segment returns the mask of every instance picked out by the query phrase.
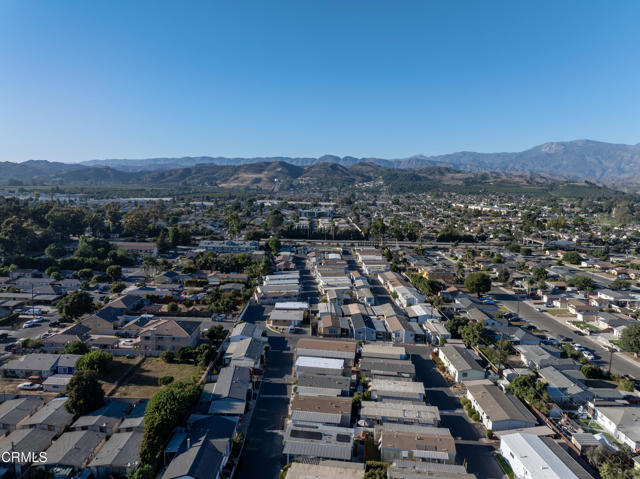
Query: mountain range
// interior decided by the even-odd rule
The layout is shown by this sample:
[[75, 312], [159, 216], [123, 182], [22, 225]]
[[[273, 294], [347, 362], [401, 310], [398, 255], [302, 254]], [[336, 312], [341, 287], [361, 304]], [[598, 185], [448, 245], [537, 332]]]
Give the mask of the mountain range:
[[15, 181], [47, 183], [54, 182], [93, 184], [160, 184], [179, 183], [192, 185], [249, 188], [264, 188], [280, 181], [299, 181], [304, 183], [308, 177], [319, 183], [331, 179], [332, 183], [369, 181], [382, 176], [399, 178], [403, 176], [400, 170], [430, 170], [441, 176], [450, 176], [463, 173], [490, 173], [498, 176], [516, 176], [534, 181], [532, 174], [545, 179], [588, 181], [611, 186], [637, 188], [640, 184], [640, 145], [613, 144], [588, 140], [546, 143], [521, 152], [507, 153], [491, 153], [461, 152], [435, 156], [418, 155], [402, 159], [362, 158], [327, 155], [316, 158], [302, 157], [267, 157], [251, 158], [201, 157], [92, 160], [80, 163], [68, 163], [30, 160], [22, 163], [0, 162], [0, 181]]
[[343, 166], [349, 166], [364, 162], [376, 164], [387, 168], [416, 169], [432, 166], [448, 167], [463, 171], [479, 172], [484, 171], [510, 174], [521, 173], [543, 174], [566, 179], [591, 181], [606, 184], [640, 184], [640, 144], [633, 145], [617, 144], [587, 140], [545, 143], [521, 152], [481, 153], [466, 151], [434, 156], [417, 155], [408, 158], [396, 159], [341, 157], [333, 155], [325, 155], [317, 158], [301, 157], [273, 157], [239, 158], [212, 157], [155, 158], [136, 160], [119, 159], [91, 160], [80, 164], [87, 166], [107, 166], [124, 171], [147, 171], [189, 167], [202, 164], [225, 165], [241, 165], [263, 162], [284, 162], [298, 166], [306, 166], [318, 163], [336, 163]]

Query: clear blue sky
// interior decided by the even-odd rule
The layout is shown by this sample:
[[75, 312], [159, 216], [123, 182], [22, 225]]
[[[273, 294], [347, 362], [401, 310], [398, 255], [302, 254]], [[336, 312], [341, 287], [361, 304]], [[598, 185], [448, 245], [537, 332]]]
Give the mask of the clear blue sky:
[[0, 2], [0, 160], [19, 161], [30, 159], [79, 161], [96, 158], [135, 158], [196, 155], [254, 156], [265, 155], [315, 156], [325, 154], [398, 158], [416, 154], [437, 154], [463, 150], [488, 151], [516, 151], [547, 141], [584, 138], [624, 143], [640, 143], [640, 1], [459, 1], [289, 0], [230, 1], [4, 0]]

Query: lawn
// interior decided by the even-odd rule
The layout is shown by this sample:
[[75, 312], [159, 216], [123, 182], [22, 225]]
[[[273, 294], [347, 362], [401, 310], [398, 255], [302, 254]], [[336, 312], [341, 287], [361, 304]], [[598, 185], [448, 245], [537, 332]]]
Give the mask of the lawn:
[[561, 308], [550, 308], [545, 311], [554, 316], [572, 316], [568, 311], [567, 309]]
[[508, 463], [506, 461], [500, 454], [496, 454], [496, 458], [501, 467], [509, 479], [513, 479], [514, 477], [514, 473], [512, 469]]
[[101, 374], [100, 381], [103, 387], [103, 390], [107, 393], [120, 377], [133, 365], [137, 363], [140, 359], [139, 357], [133, 358], [129, 358], [118, 356], [114, 356], [107, 371], [103, 374]]
[[170, 363], [166, 363], [158, 358], [147, 357], [143, 361], [121, 385], [114, 391], [113, 397], [149, 398], [162, 387], [158, 385], [158, 378], [165, 376], [173, 376], [175, 381], [184, 380], [190, 381], [195, 378], [198, 379], [203, 371], [197, 366], [192, 364]]
[[595, 326], [589, 323], [585, 322], [575, 321], [576, 322], [571, 322], [571, 324], [583, 330], [589, 329], [595, 332], [600, 332], [601, 330]]

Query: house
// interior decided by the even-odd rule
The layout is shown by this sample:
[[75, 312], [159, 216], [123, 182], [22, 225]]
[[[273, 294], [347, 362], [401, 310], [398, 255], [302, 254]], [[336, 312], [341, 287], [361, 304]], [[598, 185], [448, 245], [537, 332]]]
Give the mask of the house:
[[240, 365], [258, 368], [262, 363], [264, 355], [264, 342], [253, 338], [250, 338], [230, 343], [225, 352], [223, 358], [225, 365], [236, 363]]
[[406, 308], [407, 313], [410, 321], [414, 321], [420, 323], [422, 323], [428, 320], [441, 320], [442, 316], [438, 310], [432, 306], [427, 304], [418, 304]]
[[365, 472], [365, 465], [362, 463], [350, 463], [342, 461], [326, 460], [320, 460], [317, 464], [313, 463], [295, 462], [291, 463], [286, 475], [287, 479], [309, 479], [330, 478], [353, 479], [363, 479]]
[[297, 342], [296, 349], [296, 356], [305, 356], [344, 359], [346, 366], [350, 366], [354, 363], [357, 342], [353, 341], [343, 341], [326, 339], [302, 338]]
[[409, 360], [396, 359], [396, 360], [383, 359], [367, 357], [363, 357], [359, 364], [361, 373], [371, 378], [377, 378], [415, 380], [415, 365]]
[[288, 464], [294, 459], [303, 459], [307, 458], [318, 459], [331, 459], [345, 461], [350, 461], [352, 456], [354, 431], [352, 428], [333, 426], [322, 424], [297, 424], [292, 422], [287, 425], [285, 432], [283, 452], [286, 456]]
[[42, 382], [43, 390], [49, 392], [62, 393], [62, 394], [66, 393], [67, 387], [70, 381], [73, 376], [72, 374], [55, 374], [57, 375], [50, 376], [44, 381]]
[[268, 320], [268, 324], [273, 327], [276, 328], [288, 329], [292, 327], [297, 327], [304, 320], [305, 310], [297, 309], [273, 309], [270, 314]]
[[557, 369], [561, 370], [578, 369], [578, 363], [572, 359], [566, 358], [560, 358], [560, 351], [555, 349], [532, 345], [519, 345], [514, 347], [520, 354], [521, 361], [529, 368], [540, 370], [549, 366], [553, 366]]
[[245, 339], [253, 338], [265, 341], [267, 340], [263, 336], [264, 328], [258, 324], [252, 323], [243, 322], [236, 325], [233, 329], [230, 335], [229, 340], [231, 342], [236, 342]]
[[109, 400], [106, 404], [95, 411], [81, 416], [72, 424], [70, 429], [76, 431], [82, 431], [87, 430], [97, 432], [101, 432], [110, 435], [114, 433], [117, 427], [131, 408], [131, 403], [120, 400]]
[[348, 396], [351, 388], [351, 378], [344, 376], [336, 376], [316, 374], [301, 373], [297, 373], [297, 377], [296, 392], [302, 396]]
[[542, 438], [532, 434], [517, 433], [500, 436], [500, 453], [509, 465], [517, 478], [554, 479], [584, 479], [592, 477], [583, 469], [565, 452], [552, 440], [548, 442], [548, 438]]
[[[573, 370], [561, 370], [553, 366], [549, 366], [539, 370], [539, 374], [547, 384], [547, 392], [554, 402], [560, 405], [575, 404], [584, 404], [594, 398], [594, 394], [586, 388], [570, 374]], [[581, 375], [582, 373], [576, 370], [577, 374]]]
[[637, 408], [631, 407], [616, 407], [596, 406], [592, 418], [617, 440], [623, 443], [629, 447], [634, 451], [640, 450], [640, 412]]
[[148, 400], [144, 399], [137, 402], [131, 411], [126, 416], [120, 424], [118, 428], [118, 432], [127, 432], [136, 431], [143, 432], [144, 426], [144, 415], [148, 404]]
[[494, 340], [507, 340], [514, 345], [539, 345], [541, 342], [540, 338], [519, 327], [509, 326], [490, 326], [485, 328], [486, 333]]
[[399, 459], [406, 459], [424, 462], [431, 462], [449, 464], [455, 464], [456, 452], [455, 441], [449, 430], [445, 428], [430, 427], [422, 428], [418, 431], [412, 431], [394, 430], [390, 428], [383, 429], [380, 435], [379, 446], [382, 461], [389, 462]]
[[336, 376], [342, 376], [344, 372], [344, 359], [326, 358], [316, 357], [298, 356], [295, 365], [296, 376], [303, 374], [325, 375]]
[[443, 363], [446, 369], [456, 382], [463, 382], [481, 379], [485, 378], [485, 371], [477, 362], [471, 354], [469, 350], [464, 347], [446, 344], [446, 345], [439, 347], [438, 356]]
[[372, 398], [383, 402], [391, 400], [424, 402], [424, 385], [420, 382], [372, 378], [369, 388], [371, 391]]
[[65, 466], [70, 467], [75, 470], [85, 469], [94, 452], [106, 439], [106, 434], [99, 432], [84, 430], [77, 430], [63, 433], [46, 451], [47, 458], [46, 467], [61, 466]]
[[387, 477], [390, 479], [422, 479], [431, 478], [454, 479], [477, 479], [475, 475], [467, 472], [465, 467], [460, 465], [444, 464], [428, 462], [419, 462], [415, 460], [406, 460], [395, 460], [387, 469]]
[[349, 320], [354, 339], [368, 341], [374, 341], [377, 339], [376, 334], [376, 329], [370, 317], [358, 313], [350, 316]]
[[360, 417], [369, 422], [376, 424], [396, 423], [403, 424], [411, 424], [427, 426], [437, 426], [440, 422], [440, 416], [438, 408], [434, 406], [429, 406], [416, 402], [399, 402], [389, 401], [385, 402], [363, 401], [361, 406]]
[[403, 346], [379, 344], [376, 343], [372, 344], [363, 344], [361, 354], [362, 358], [383, 359], [403, 360], [408, 358], [405, 348]]
[[18, 423], [18, 429], [38, 429], [48, 431], [52, 431], [60, 435], [73, 420], [73, 415], [66, 410], [65, 403], [68, 398], [63, 397], [61, 398], [54, 398], [41, 408], [37, 410], [34, 414]]
[[246, 367], [234, 366], [233, 365], [221, 369], [218, 379], [213, 388], [209, 410], [209, 414], [225, 415], [232, 416], [241, 416], [245, 413], [248, 394], [251, 389], [250, 369]]
[[161, 479], [220, 479], [222, 471], [228, 461], [231, 451], [232, 438], [237, 429], [238, 419], [224, 416], [197, 416], [189, 419], [189, 429], [187, 433], [176, 433], [165, 450], [165, 457], [172, 458]]
[[294, 423], [313, 423], [326, 424], [338, 426], [349, 426], [351, 421], [352, 405], [352, 398], [344, 397], [314, 396], [303, 396], [298, 394], [294, 396], [290, 404], [291, 418]]
[[7, 362], [0, 367], [5, 377], [22, 378], [27, 378], [31, 376], [37, 376], [43, 378], [47, 378], [54, 374], [73, 374], [75, 364], [80, 355], [65, 355], [41, 353], [31, 353]]
[[476, 411], [480, 415], [482, 422], [486, 429], [496, 431], [532, 427], [537, 424], [537, 420], [519, 400], [512, 395], [504, 393], [495, 385], [487, 381], [483, 380], [476, 383], [467, 383], [467, 397]]
[[200, 249], [213, 252], [220, 254], [229, 254], [250, 253], [259, 249], [259, 243], [256, 241], [213, 240], [212, 240], [202, 240], [198, 245]]
[[25, 398], [19, 398], [7, 400], [0, 404], [0, 430], [8, 431], [12, 431], [16, 430], [19, 423], [23, 420], [31, 415], [38, 409], [43, 406], [44, 402], [41, 398], [32, 396]]
[[139, 431], [130, 431], [128, 432], [119, 432], [112, 435], [100, 449], [88, 465], [88, 467], [94, 474], [95, 478], [108, 478], [117, 475], [126, 476], [140, 464], [140, 460], [139, 453], [143, 438], [143, 432]]
[[195, 347], [199, 341], [201, 321], [157, 319], [149, 322], [146, 327], [141, 330], [138, 337], [134, 341], [134, 348], [147, 351], [177, 351], [183, 347]]
[[411, 344], [415, 343], [415, 330], [410, 325], [409, 321], [402, 316], [396, 315], [389, 315], [384, 317], [383, 321], [384, 321], [387, 329], [391, 335], [392, 340], [397, 343], [402, 343]]
[[[57, 433], [53, 431], [48, 431], [32, 429], [20, 429], [12, 431], [10, 434], [0, 439], [0, 457], [7, 457], [7, 453], [18, 451], [33, 453], [34, 457], [38, 458], [41, 452], [49, 448]], [[13, 470], [15, 474], [15, 465], [26, 466], [33, 460], [27, 457], [21, 457], [15, 463], [13, 457], [11, 463], [5, 462], [3, 466]]]

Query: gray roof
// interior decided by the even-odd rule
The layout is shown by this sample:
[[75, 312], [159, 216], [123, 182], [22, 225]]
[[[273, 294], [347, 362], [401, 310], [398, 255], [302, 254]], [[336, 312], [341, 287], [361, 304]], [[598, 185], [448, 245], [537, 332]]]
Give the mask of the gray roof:
[[87, 430], [83, 431], [73, 431], [62, 434], [52, 445], [47, 451], [47, 464], [54, 465], [54, 464], [78, 468], [82, 467], [89, 457], [102, 441], [106, 438], [106, 434]]
[[503, 393], [496, 385], [490, 384], [469, 384], [466, 388], [482, 410], [489, 418], [493, 422], [504, 420], [514, 420], [529, 423], [533, 425], [537, 424], [537, 420], [518, 399], [511, 395]]
[[451, 479], [476, 479], [475, 474], [467, 473], [464, 466], [448, 464], [425, 462], [420, 462], [412, 460], [395, 460], [387, 471], [389, 479], [424, 479], [428, 478]]
[[0, 369], [5, 370], [42, 371], [49, 371], [53, 369], [61, 355], [55, 354], [49, 354], [33, 353], [25, 355], [13, 360], [9, 361], [0, 367]]
[[33, 413], [33, 412], [44, 404], [43, 399], [34, 396], [33, 397], [12, 399], [4, 402], [0, 405], [0, 424], [8, 424], [15, 425], [23, 419]]
[[120, 430], [132, 428], [142, 428], [144, 424], [144, 415], [149, 401], [145, 399], [138, 402], [125, 418], [119, 426]]
[[362, 371], [369, 372], [394, 373], [398, 373], [415, 375], [415, 365], [409, 360], [380, 359], [363, 357], [360, 362], [360, 368]]
[[320, 425], [297, 425], [292, 423], [287, 426], [285, 434], [285, 444], [283, 453], [286, 454], [333, 459], [351, 460], [353, 436], [354, 430], [349, 428]]
[[65, 405], [68, 398], [64, 397], [65, 398], [55, 398], [50, 401], [43, 407], [25, 421], [22, 425], [29, 427], [33, 427], [41, 425], [45, 425], [57, 427], [63, 427], [71, 423], [73, 415], [66, 410]]
[[243, 367], [229, 366], [221, 369], [211, 397], [213, 401], [221, 399], [230, 398], [245, 400], [248, 388], [250, 387], [250, 372], [249, 368]]
[[260, 359], [264, 350], [264, 344], [259, 340], [252, 338], [248, 338], [239, 341], [230, 343], [224, 355], [233, 359], [249, 358], [255, 361]]
[[48, 448], [56, 435], [56, 431], [49, 431], [38, 429], [18, 429], [13, 431], [7, 436], [0, 440], [0, 455], [6, 451], [26, 451], [38, 453]]
[[350, 378], [343, 376], [319, 375], [300, 373], [297, 377], [298, 381], [297, 385], [301, 387], [308, 387], [332, 389], [348, 390], [350, 387]]
[[125, 467], [139, 463], [139, 452], [143, 437], [143, 432], [139, 431], [114, 433], [109, 440], [101, 447], [99, 451], [90, 463], [88, 467], [105, 466]]
[[106, 426], [112, 428], [125, 416], [131, 407], [131, 404], [127, 402], [119, 400], [111, 400], [105, 404], [105, 405], [93, 412], [79, 417], [71, 426], [72, 429], [79, 429], [83, 427], [96, 426]]
[[185, 434], [177, 454], [162, 475], [162, 479], [171, 479], [188, 476], [198, 479], [207, 479], [215, 476], [220, 467], [224, 452], [228, 443], [236, 430], [237, 422], [229, 418], [217, 416], [205, 416], [191, 423], [190, 446], [188, 447]]
[[447, 344], [439, 348], [442, 353], [453, 366], [458, 371], [474, 370], [483, 371], [483, 369], [477, 362], [466, 348]]

